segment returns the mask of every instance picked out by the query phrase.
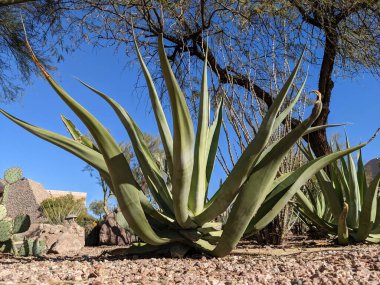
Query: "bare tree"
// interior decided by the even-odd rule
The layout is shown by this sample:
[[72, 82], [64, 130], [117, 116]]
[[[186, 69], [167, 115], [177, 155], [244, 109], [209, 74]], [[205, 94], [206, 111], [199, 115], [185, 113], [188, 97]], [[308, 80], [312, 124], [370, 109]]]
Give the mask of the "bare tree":
[[66, 35], [70, 25], [64, 25], [62, 18], [65, 12], [58, 7], [54, 1], [26, 1], [14, 0], [12, 1], [0, 1], [0, 101], [6, 102], [15, 100], [20, 94], [25, 84], [29, 82], [31, 75], [38, 73], [38, 69], [31, 59], [25, 45], [22, 23], [22, 18], [30, 39], [39, 57], [49, 69], [54, 68], [50, 65], [52, 59], [63, 60], [62, 51], [65, 47], [68, 52], [68, 46], [64, 41], [64, 35]]
[[[333, 76], [341, 74], [352, 75], [362, 71], [370, 71], [375, 74], [379, 75], [379, 0], [331, 0], [315, 1], [285, 0], [222, 1], [218, 0], [184, 1], [158, 1], [132, 0], [120, 1], [69, 0], [61, 2], [61, 9], [72, 9], [81, 12], [72, 15], [71, 21], [77, 23], [84, 38], [95, 44], [107, 46], [112, 45], [126, 47], [126, 51], [129, 55], [133, 49], [133, 29], [141, 46], [145, 47], [145, 56], [154, 60], [157, 51], [156, 40], [158, 34], [163, 33], [172, 63], [178, 76], [182, 79], [182, 86], [188, 89], [189, 99], [196, 98], [196, 83], [193, 79], [195, 72], [205, 59], [205, 50], [207, 45], [209, 66], [214, 76], [213, 87], [216, 101], [224, 96], [231, 126], [224, 126], [226, 131], [233, 130], [236, 136], [230, 139], [230, 152], [233, 157], [254, 135], [259, 118], [271, 104], [276, 93], [288, 73], [293, 61], [306, 49], [305, 58], [306, 62], [320, 66], [318, 89], [322, 92], [323, 112], [315, 124], [325, 124], [328, 120], [333, 84]], [[319, 131], [308, 137], [315, 153], [319, 156], [330, 152], [325, 131]], [[299, 117], [289, 118], [289, 125], [293, 128], [299, 124]]]

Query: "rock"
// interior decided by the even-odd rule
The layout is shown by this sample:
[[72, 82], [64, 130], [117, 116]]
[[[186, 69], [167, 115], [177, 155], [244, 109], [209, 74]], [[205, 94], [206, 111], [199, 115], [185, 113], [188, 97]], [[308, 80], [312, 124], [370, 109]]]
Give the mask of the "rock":
[[375, 158], [366, 163], [365, 168], [366, 178], [367, 180], [367, 184], [371, 184], [370, 183], [380, 171], [380, 158]]
[[34, 230], [26, 235], [27, 238], [38, 238], [45, 241], [46, 245], [47, 252], [55, 253], [59, 254], [78, 251], [84, 247], [85, 243], [85, 230], [75, 222], [66, 222], [62, 225], [40, 224], [38, 226], [34, 225]]
[[88, 246], [98, 246], [99, 244], [99, 238], [100, 230], [101, 226], [98, 224], [94, 225], [86, 225], [85, 230], [85, 245]]
[[111, 213], [106, 216], [104, 221], [101, 226], [99, 234], [99, 245], [114, 245], [125, 246], [137, 241], [137, 237], [131, 234], [117, 224], [115, 217], [115, 213]]

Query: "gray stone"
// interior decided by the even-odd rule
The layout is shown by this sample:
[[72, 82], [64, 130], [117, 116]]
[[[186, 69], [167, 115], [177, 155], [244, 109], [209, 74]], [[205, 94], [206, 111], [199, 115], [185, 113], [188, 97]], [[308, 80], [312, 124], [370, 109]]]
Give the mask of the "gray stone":
[[125, 246], [137, 241], [139, 239], [135, 236], [128, 232], [123, 228], [118, 225], [115, 218], [115, 213], [111, 213], [106, 216], [104, 221], [101, 226], [99, 236], [99, 245], [114, 245]]
[[367, 163], [365, 166], [365, 171], [368, 185], [372, 180], [373, 180], [378, 173], [380, 173], [380, 158], [375, 158], [371, 160], [367, 162]]
[[47, 252], [50, 253], [62, 254], [70, 252], [76, 252], [80, 250], [84, 247], [85, 243], [85, 230], [75, 222], [67, 222], [62, 225], [40, 224], [38, 226], [34, 225], [34, 230], [28, 233], [26, 237], [29, 238], [38, 238], [45, 241], [46, 245]]

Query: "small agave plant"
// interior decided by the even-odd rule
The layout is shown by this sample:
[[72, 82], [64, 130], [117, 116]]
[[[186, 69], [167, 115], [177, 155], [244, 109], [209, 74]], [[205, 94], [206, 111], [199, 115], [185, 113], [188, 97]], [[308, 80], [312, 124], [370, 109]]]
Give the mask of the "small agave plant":
[[[328, 168], [329, 174], [322, 168], [316, 175], [316, 180], [320, 190], [318, 197], [318, 201], [315, 201], [313, 195], [306, 195], [300, 191], [296, 193], [296, 206], [302, 217], [310, 223], [329, 234], [337, 236], [339, 244], [346, 245], [351, 241], [362, 242], [367, 241], [380, 243], [380, 198], [379, 194], [380, 172], [367, 186], [366, 176], [361, 152], [360, 150], [356, 166], [351, 153], [331, 163]], [[302, 147], [301, 148], [309, 160], [313, 161], [314, 155], [310, 148]], [[346, 137], [346, 148], [350, 147], [348, 139]]]
[[[88, 111], [77, 102], [50, 76], [39, 62], [28, 45], [34, 60], [50, 84], [59, 96], [78, 116], [88, 129], [97, 145], [90, 142], [76, 130], [75, 126], [71, 125], [73, 139], [31, 125], [14, 117], [3, 110], [0, 111], [5, 116], [28, 131], [74, 154], [99, 171], [112, 190], [117, 200], [122, 213], [129, 226], [144, 242], [129, 249], [131, 253], [167, 248], [175, 256], [182, 256], [191, 248], [219, 257], [229, 254], [243, 236], [251, 234], [267, 226], [306, 181], [329, 163], [347, 154], [364, 146], [364, 144], [313, 160], [292, 172], [278, 177], [278, 169], [286, 154], [302, 136], [327, 126], [309, 128], [319, 115], [322, 107], [319, 96], [309, 117], [287, 135], [276, 142], [271, 142], [271, 136], [289, 114], [300, 96], [302, 89], [292, 103], [280, 113], [283, 104], [292, 86], [301, 62], [301, 58], [263, 119], [257, 134], [247, 147], [228, 176], [213, 196], [208, 199], [210, 179], [216, 155], [222, 119], [222, 102], [217, 108], [214, 121], [210, 124], [209, 111], [209, 97], [207, 83], [207, 61], [204, 66], [196, 133], [185, 98], [174, 75], [164, 49], [162, 34], [158, 42], [160, 63], [170, 99], [173, 125], [173, 135], [170, 130], [151, 76], [136, 45], [137, 53], [149, 90], [149, 94], [165, 153], [169, 172], [169, 179], [164, 178], [160, 169], [144, 141], [142, 132], [124, 108], [105, 94], [82, 82], [87, 87], [103, 99], [111, 106], [126, 129], [143, 174], [151, 192], [159, 208], [153, 207], [132, 175], [130, 166], [118, 144], [106, 128]], [[227, 222], [223, 227], [214, 220], [227, 210], [231, 205], [231, 209]]]

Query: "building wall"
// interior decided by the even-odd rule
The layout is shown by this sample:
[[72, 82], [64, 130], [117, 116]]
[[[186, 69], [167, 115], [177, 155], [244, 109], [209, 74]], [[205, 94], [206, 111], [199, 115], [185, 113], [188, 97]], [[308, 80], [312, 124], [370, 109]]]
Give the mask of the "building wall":
[[49, 197], [41, 184], [27, 179], [23, 179], [11, 185], [9, 190], [8, 199], [5, 206], [6, 206], [8, 215], [13, 218], [21, 214], [26, 214], [30, 216], [32, 223], [38, 223], [44, 221], [40, 207], [40, 201]]
[[75, 192], [55, 190], [47, 190], [39, 183], [29, 179], [23, 179], [15, 183], [10, 186], [8, 198], [6, 205], [7, 211], [9, 216], [13, 218], [21, 214], [26, 214], [30, 216], [32, 223], [40, 223], [45, 221], [42, 215], [42, 211], [40, 209], [40, 205], [42, 201], [49, 198], [53, 198], [71, 194], [73, 195], [75, 199], [83, 199], [86, 204], [86, 197], [87, 193], [79, 192]]

